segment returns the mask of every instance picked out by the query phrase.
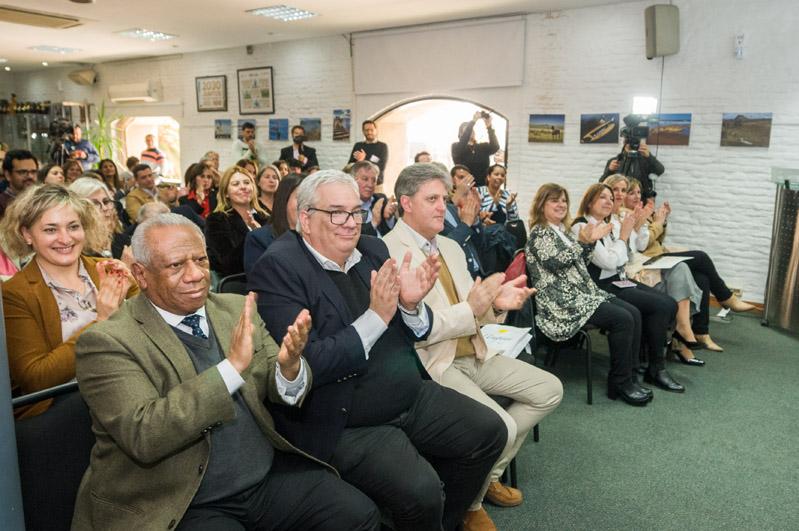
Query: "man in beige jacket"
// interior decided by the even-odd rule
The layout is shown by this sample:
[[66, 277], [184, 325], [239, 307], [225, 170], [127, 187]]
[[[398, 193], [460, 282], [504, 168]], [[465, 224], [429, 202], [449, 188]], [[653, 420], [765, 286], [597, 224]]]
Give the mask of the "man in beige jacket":
[[[417, 353], [434, 381], [456, 390], [493, 409], [505, 422], [509, 433], [508, 444], [487, 481], [486, 486], [468, 512], [464, 524], [466, 530], [485, 530], [496, 529], [482, 506], [483, 495], [493, 503], [504, 506], [514, 506], [522, 503], [522, 492], [499, 483], [499, 477], [518, 451], [532, 427], [557, 407], [562, 397], [562, 385], [555, 376], [524, 362], [498, 355], [487, 347], [479, 326], [503, 319], [505, 310], [518, 309], [534, 291], [525, 287], [526, 276], [505, 283], [504, 274], [498, 273], [482, 280], [473, 281], [468, 271], [465, 255], [457, 243], [439, 234], [444, 225], [448, 184], [447, 174], [432, 164], [414, 164], [401, 171], [395, 185], [395, 195], [398, 199], [401, 219], [390, 233], [383, 238], [392, 256], [399, 260], [410, 250], [412, 254], [412, 268], [431, 254], [438, 253], [441, 266], [437, 282], [423, 301], [433, 310], [433, 328], [426, 342], [417, 343]], [[489, 395], [507, 396], [515, 401], [507, 410], [500, 408]]]

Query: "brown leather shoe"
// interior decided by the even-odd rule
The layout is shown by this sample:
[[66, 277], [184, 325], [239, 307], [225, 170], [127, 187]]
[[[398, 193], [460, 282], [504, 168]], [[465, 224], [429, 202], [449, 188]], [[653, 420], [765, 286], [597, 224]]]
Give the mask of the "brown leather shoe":
[[497, 481], [490, 483], [484, 499], [492, 504], [503, 507], [512, 507], [520, 505], [523, 500], [523, 495], [520, 490], [503, 484]]
[[497, 528], [483, 507], [474, 511], [467, 511], [467, 512], [463, 521], [463, 531], [497, 531]]

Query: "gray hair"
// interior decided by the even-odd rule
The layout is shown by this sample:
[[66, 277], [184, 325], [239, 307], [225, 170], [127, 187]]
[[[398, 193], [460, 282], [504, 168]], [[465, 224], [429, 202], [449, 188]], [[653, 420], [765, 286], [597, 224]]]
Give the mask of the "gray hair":
[[360, 197], [358, 186], [353, 177], [341, 171], [332, 169], [318, 171], [304, 178], [296, 190], [297, 208], [297, 218], [296, 231], [302, 233], [299, 213], [314, 206], [317, 200], [317, 189], [322, 185], [340, 183], [350, 185], [357, 197]]
[[364, 171], [370, 171], [374, 173], [375, 177], [379, 176], [380, 171], [379, 167], [371, 161], [366, 160], [362, 160], [354, 163], [351, 168], [349, 172], [352, 176], [357, 178], [357, 173]]
[[169, 207], [160, 201], [146, 203], [140, 207], [137, 217], [137, 222], [140, 224], [148, 219], [161, 214], [165, 214], [170, 212]]
[[69, 189], [73, 191], [78, 195], [82, 197], [87, 197], [98, 191], [102, 190], [106, 192], [106, 194], [110, 196], [109, 188], [102, 182], [92, 177], [80, 177], [69, 185]]
[[451, 190], [453, 185], [451, 176], [449, 170], [445, 164], [435, 161], [429, 163], [437, 167], [445, 174], [446, 180], [447, 190]]
[[420, 187], [426, 183], [433, 180], [440, 180], [449, 191], [447, 173], [433, 163], [415, 163], [404, 168], [400, 173], [395, 183], [394, 194], [398, 202], [398, 210], [401, 218], [404, 213], [401, 203], [401, 197], [406, 196], [410, 197], [416, 194]]
[[172, 227], [189, 227], [199, 235], [203, 242], [203, 246], [205, 246], [205, 241], [203, 233], [196, 224], [185, 217], [177, 214], [167, 213], [151, 217], [138, 225], [131, 239], [131, 249], [136, 262], [140, 263], [145, 266], [151, 265], [151, 250], [148, 243], [147, 234], [151, 229], [165, 226]]

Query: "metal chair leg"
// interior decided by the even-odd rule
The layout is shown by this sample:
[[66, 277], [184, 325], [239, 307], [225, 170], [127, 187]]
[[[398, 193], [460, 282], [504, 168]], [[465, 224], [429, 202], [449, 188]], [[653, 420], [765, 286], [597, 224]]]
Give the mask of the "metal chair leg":
[[518, 488], [518, 482], [516, 464], [516, 457], [511, 461], [508, 468], [510, 469], [510, 485], [514, 488]]
[[593, 402], [592, 393], [592, 347], [590, 335], [588, 332], [584, 332], [585, 348], [586, 383], [587, 387], [587, 403], [591, 406]]

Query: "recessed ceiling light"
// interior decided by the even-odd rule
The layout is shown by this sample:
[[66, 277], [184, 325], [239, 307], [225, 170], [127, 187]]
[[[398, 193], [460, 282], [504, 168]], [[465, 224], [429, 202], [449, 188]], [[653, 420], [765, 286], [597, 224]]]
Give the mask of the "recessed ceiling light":
[[178, 37], [177, 35], [167, 34], [162, 32], [150, 30], [142, 28], [135, 28], [132, 29], [116, 32], [118, 35], [141, 40], [145, 40], [153, 42], [170, 40]]
[[63, 54], [72, 53], [83, 51], [80, 49], [72, 48], [56, 46], [46, 45], [38, 45], [36, 46], [30, 47], [27, 49], [43, 52]]
[[44, 67], [48, 66], [48, 62], [46, 61], [42, 61], [42, 66], [46, 66]]
[[273, 6], [254, 9], [245, 11], [253, 15], [268, 17], [283, 21], [285, 22], [305, 19], [317, 16], [315, 13], [308, 11], [284, 5], [277, 5]]
[[6, 58], [0, 58], [0, 64], [5, 63], [8, 61]]
[[8, 72], [9, 71], [11, 71], [11, 67], [10, 66], [6, 66], [5, 65], [4, 70]]

